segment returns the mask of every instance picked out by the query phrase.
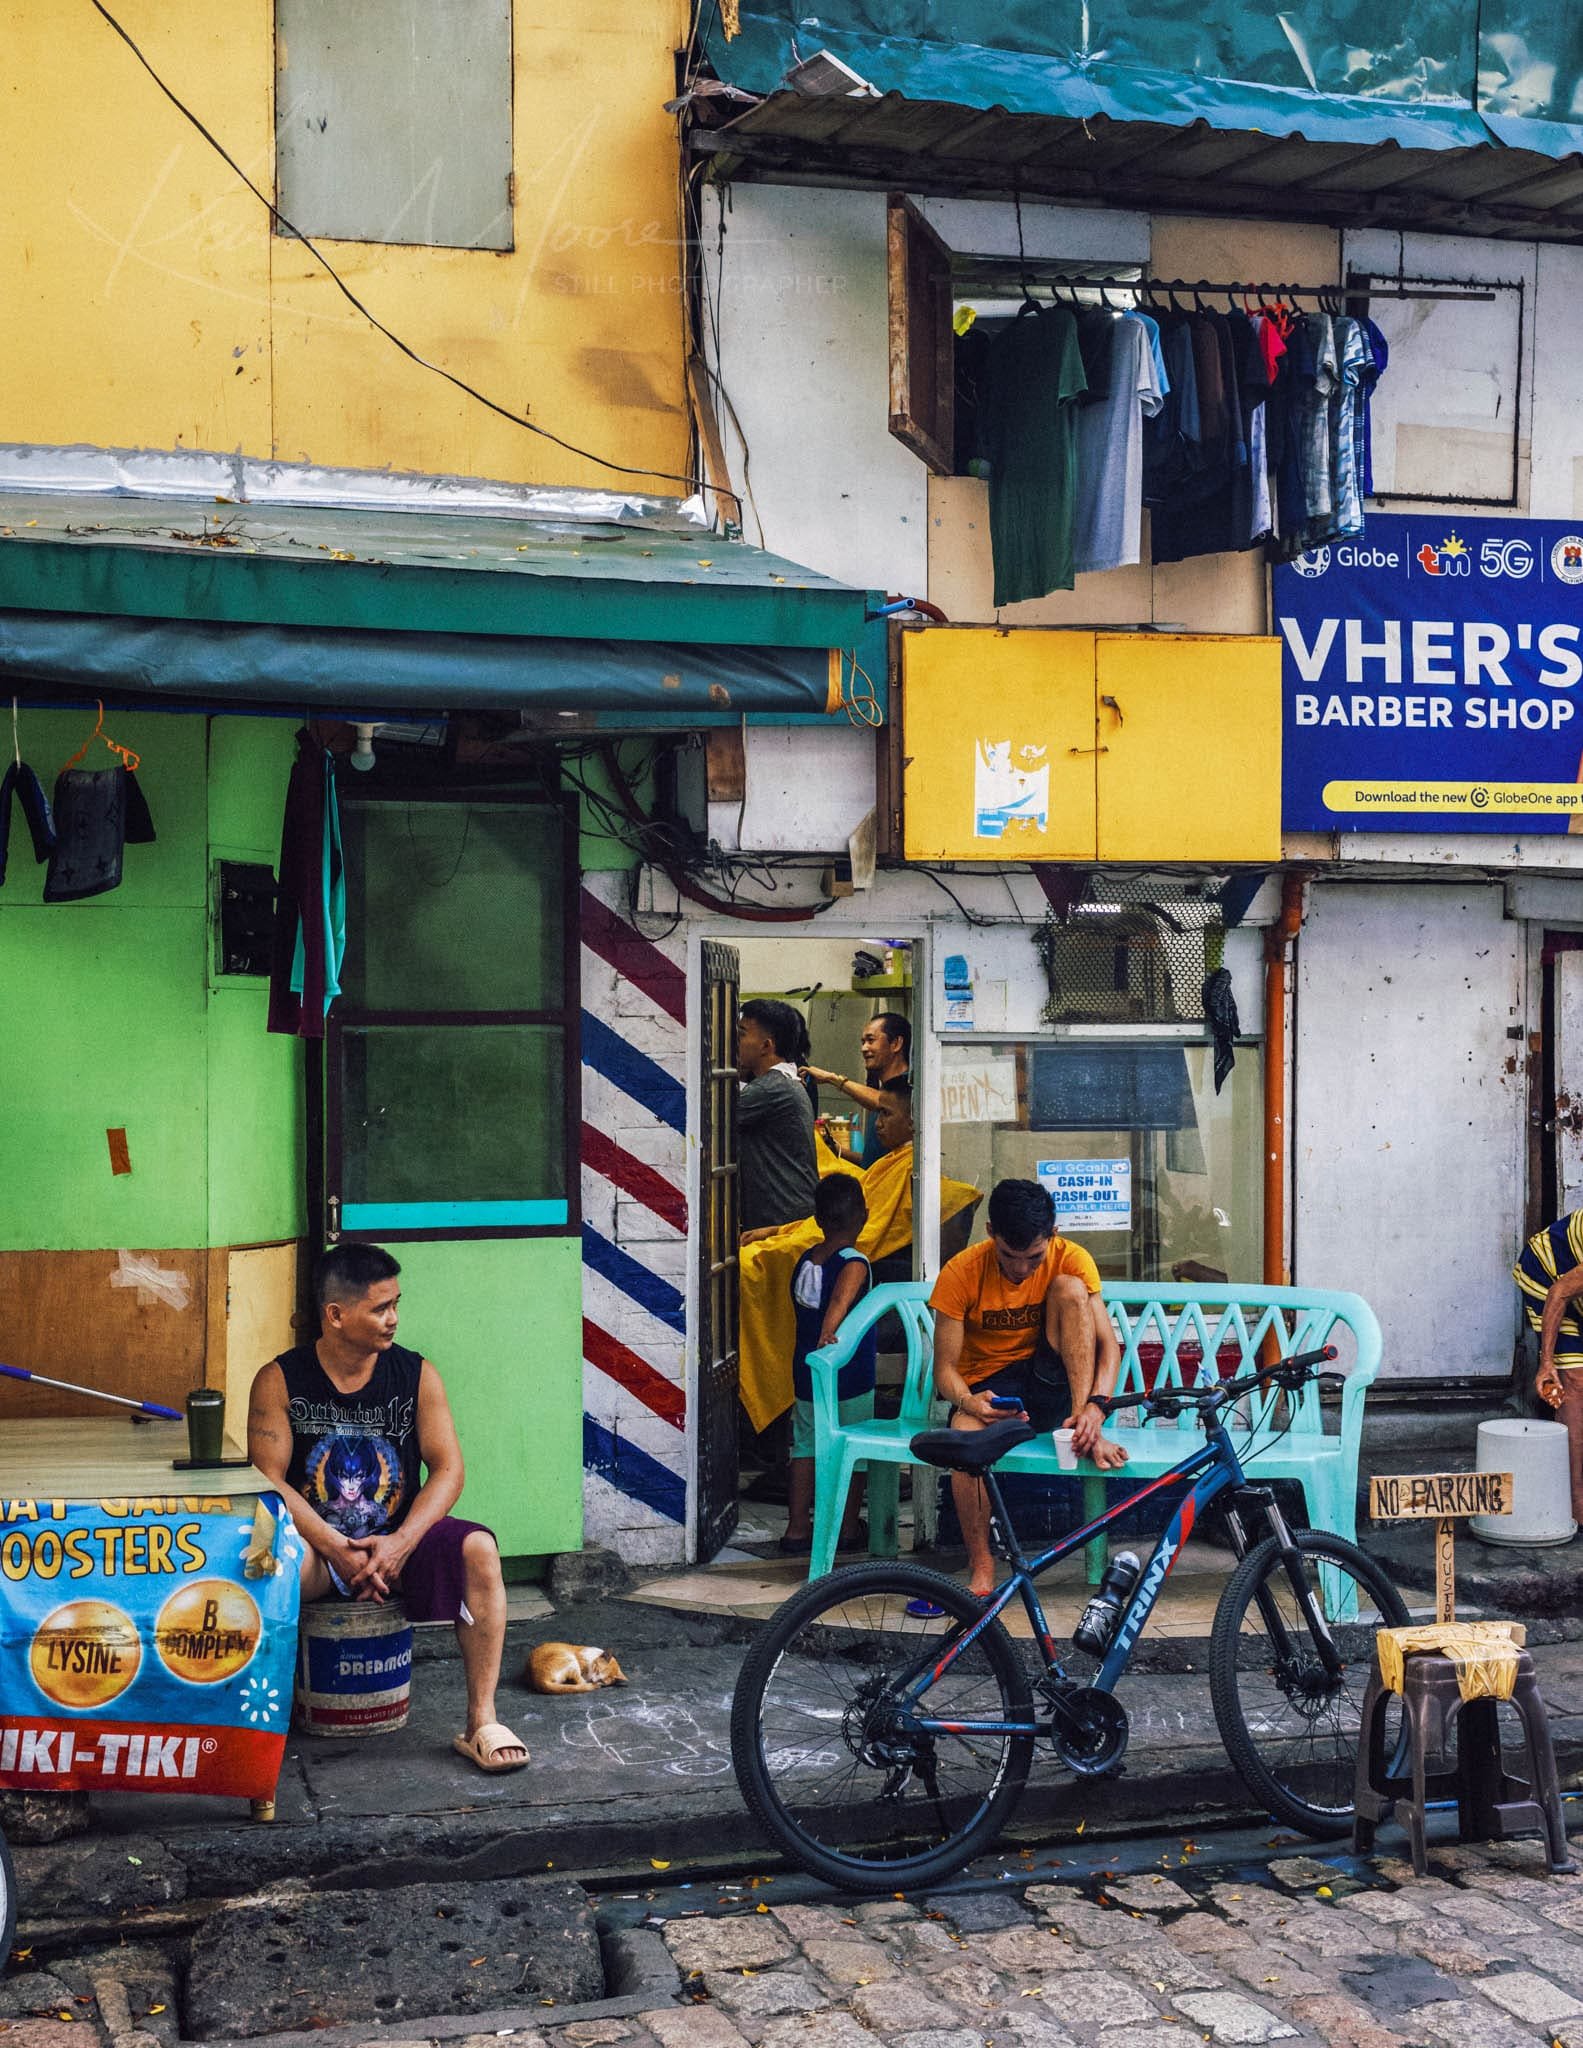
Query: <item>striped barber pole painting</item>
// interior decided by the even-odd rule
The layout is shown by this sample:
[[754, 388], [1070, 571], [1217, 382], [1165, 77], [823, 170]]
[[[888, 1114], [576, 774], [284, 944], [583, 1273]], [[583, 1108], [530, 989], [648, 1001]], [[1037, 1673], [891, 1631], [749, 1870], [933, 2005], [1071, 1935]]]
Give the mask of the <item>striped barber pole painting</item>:
[[581, 892], [582, 1010], [583, 1407], [585, 1539], [639, 1563], [677, 1562], [685, 1557], [688, 1460], [686, 1426], [686, 983], [683, 938], [655, 942], [635, 930], [624, 907], [624, 876], [586, 876]]

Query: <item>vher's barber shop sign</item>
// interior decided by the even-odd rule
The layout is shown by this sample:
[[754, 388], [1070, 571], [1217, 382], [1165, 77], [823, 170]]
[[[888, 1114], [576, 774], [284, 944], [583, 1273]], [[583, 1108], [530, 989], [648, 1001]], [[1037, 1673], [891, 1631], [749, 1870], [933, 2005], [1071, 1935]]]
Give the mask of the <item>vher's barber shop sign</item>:
[[1583, 829], [1583, 521], [1463, 520], [1444, 514], [1371, 516], [1360, 538], [1314, 550], [1273, 572], [1274, 611], [1283, 646], [1283, 825], [1290, 830], [1562, 833]]

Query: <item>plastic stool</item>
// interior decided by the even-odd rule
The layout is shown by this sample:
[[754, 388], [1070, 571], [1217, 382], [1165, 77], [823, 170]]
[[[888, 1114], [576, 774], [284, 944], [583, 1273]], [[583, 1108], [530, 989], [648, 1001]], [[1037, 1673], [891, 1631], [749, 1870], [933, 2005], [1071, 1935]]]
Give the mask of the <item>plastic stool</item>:
[[[1414, 1872], [1426, 1875], [1425, 1816], [1429, 1801], [1456, 1798], [1461, 1840], [1483, 1841], [1537, 1833], [1544, 1837], [1551, 1872], [1574, 1872], [1564, 1827], [1558, 1778], [1546, 1714], [1528, 1651], [1521, 1651], [1512, 1702], [1522, 1723], [1528, 1778], [1510, 1776], [1503, 1767], [1496, 1699], [1462, 1700], [1454, 1661], [1434, 1651], [1410, 1655], [1405, 1663], [1401, 1713], [1410, 1751], [1411, 1776], [1389, 1775], [1384, 1756], [1385, 1709], [1392, 1696], [1374, 1665], [1363, 1703], [1354, 1798], [1353, 1851], [1361, 1854], [1373, 1848], [1376, 1826], [1396, 1810], [1409, 1835]], [[1431, 1754], [1446, 1762], [1455, 1743], [1455, 1767], [1432, 1772], [1427, 1765]]]

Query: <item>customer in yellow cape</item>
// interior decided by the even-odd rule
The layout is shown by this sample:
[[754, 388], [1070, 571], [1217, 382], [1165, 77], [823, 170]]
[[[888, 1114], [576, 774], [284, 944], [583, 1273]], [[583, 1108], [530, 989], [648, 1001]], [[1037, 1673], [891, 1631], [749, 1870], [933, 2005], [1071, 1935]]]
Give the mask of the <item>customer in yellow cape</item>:
[[[795, 1341], [795, 1317], [790, 1291], [791, 1276], [801, 1255], [820, 1241], [820, 1227], [812, 1217], [768, 1231], [751, 1233], [740, 1251], [740, 1397], [752, 1428], [761, 1432], [789, 1408], [793, 1400], [792, 1363]], [[873, 1262], [908, 1249], [913, 1241], [912, 1175], [914, 1163], [911, 1091], [905, 1079], [884, 1084], [878, 1116], [887, 1126], [881, 1134], [887, 1150], [861, 1178], [869, 1216], [856, 1246]], [[941, 1177], [941, 1221], [946, 1222], [979, 1199], [980, 1191], [971, 1185]], [[854, 1171], [821, 1146], [820, 1173]]]

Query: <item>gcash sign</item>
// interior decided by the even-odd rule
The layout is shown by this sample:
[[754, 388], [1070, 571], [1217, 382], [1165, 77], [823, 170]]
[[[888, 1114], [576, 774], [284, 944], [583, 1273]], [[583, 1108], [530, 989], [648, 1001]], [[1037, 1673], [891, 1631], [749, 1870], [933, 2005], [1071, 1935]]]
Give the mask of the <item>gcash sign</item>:
[[1576, 524], [1371, 515], [1363, 538], [1315, 550], [1274, 571], [1274, 604], [1283, 649], [1283, 825], [1288, 829], [1554, 833], [1583, 828], [1583, 519]]

